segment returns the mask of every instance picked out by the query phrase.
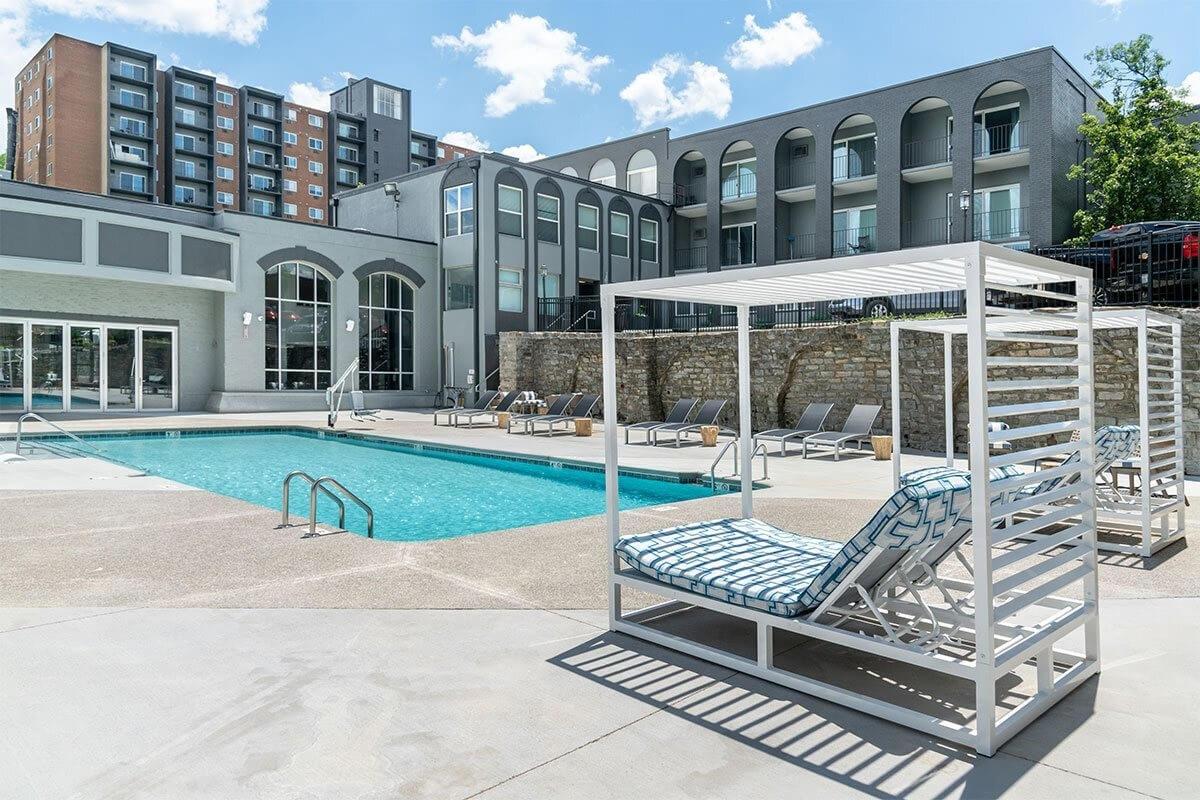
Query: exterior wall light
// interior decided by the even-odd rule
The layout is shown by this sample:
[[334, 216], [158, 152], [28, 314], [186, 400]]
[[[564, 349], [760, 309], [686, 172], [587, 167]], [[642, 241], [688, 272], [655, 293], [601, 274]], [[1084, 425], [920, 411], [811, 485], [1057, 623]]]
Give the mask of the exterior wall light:
[[355, 321], [352, 319], [347, 319], [345, 323], [345, 330], [348, 332], [353, 332], [355, 325]]

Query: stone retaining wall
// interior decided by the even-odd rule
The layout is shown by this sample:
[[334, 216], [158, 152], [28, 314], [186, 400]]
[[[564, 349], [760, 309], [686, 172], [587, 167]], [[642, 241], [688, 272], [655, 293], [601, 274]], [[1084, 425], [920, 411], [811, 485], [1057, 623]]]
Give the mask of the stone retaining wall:
[[[816, 401], [835, 403], [826, 427], [840, 428], [854, 402], [882, 404], [878, 430], [890, 427], [890, 361], [888, 324], [870, 322], [826, 328], [755, 330], [751, 332], [752, 414], [755, 429], [792, 425], [806, 403]], [[622, 420], [660, 419], [678, 397], [728, 398], [727, 421], [736, 421], [736, 333], [730, 332], [685, 334], [620, 334], [617, 339], [620, 415]], [[500, 385], [549, 393], [565, 391], [599, 392], [601, 381], [601, 346], [599, 334], [501, 333], [500, 348]], [[902, 415], [906, 446], [939, 451], [944, 447], [942, 336], [905, 332], [901, 364]], [[1097, 424], [1137, 421], [1137, 388], [1136, 331], [1129, 330], [1095, 332]], [[1170, 312], [1184, 319], [1184, 404], [1187, 472], [1200, 475], [1200, 311]], [[957, 336], [954, 362], [957, 447], [965, 450], [967, 410], [964, 342]], [[1074, 349], [1032, 345], [1007, 345], [1000, 355], [1070, 355]], [[1012, 424], [1030, 424], [1035, 418], [1017, 419]]]

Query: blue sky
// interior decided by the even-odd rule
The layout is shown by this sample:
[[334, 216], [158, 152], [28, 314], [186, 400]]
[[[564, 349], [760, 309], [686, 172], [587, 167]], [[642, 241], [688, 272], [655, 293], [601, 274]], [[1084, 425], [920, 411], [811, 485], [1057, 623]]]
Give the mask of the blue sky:
[[[1156, 0], [1096, 0], [876, 2], [709, 1], [500, 3], [453, 0], [367, 3], [365, 16], [335, 2], [229, 0], [0, 0], [0, 75], [10, 76], [51, 32], [59, 32], [96, 42], [111, 40], [158, 53], [162, 59], [289, 94], [301, 102], [317, 103], [348, 74], [372, 76], [414, 89], [413, 122], [418, 129], [524, 155], [559, 152], [661, 126], [686, 133], [836, 97], [1044, 45], [1053, 44], [1082, 72], [1091, 74], [1083, 56], [1090, 48], [1146, 32], [1171, 60], [1170, 81], [1187, 85], [1200, 103], [1200, 54], [1194, 42], [1200, 14], [1195, 2]], [[312, 47], [298, 51], [295, 42], [312, 42]]]

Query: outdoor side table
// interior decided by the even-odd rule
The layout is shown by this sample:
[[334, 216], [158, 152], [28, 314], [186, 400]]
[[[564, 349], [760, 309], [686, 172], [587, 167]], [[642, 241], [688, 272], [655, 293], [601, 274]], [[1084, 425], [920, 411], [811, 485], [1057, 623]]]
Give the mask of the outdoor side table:
[[871, 436], [871, 442], [874, 452], [876, 460], [890, 460], [892, 456], [893, 446], [893, 437], [889, 435]]
[[720, 429], [718, 426], [706, 425], [700, 427], [700, 433], [703, 447], [716, 447], [718, 436]]
[[593, 420], [589, 417], [574, 418], [575, 434], [578, 437], [589, 437], [593, 435]]
[[511, 412], [497, 412], [496, 416], [497, 422], [497, 427], [503, 429], [507, 429], [509, 425], [511, 414]]

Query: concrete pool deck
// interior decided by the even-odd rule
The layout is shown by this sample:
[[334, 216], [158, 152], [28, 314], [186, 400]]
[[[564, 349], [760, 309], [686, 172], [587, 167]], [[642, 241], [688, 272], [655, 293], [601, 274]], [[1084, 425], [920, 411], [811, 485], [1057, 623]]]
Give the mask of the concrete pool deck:
[[[596, 517], [434, 542], [382, 542], [342, 533], [301, 540], [299, 528], [278, 530], [278, 512], [83, 458], [0, 466], [0, 676], [0, 704], [11, 735], [0, 740], [6, 797], [655, 797], [1193, 797], [1200, 789], [1192, 767], [1200, 750], [1200, 695], [1193, 678], [1200, 637], [1200, 549], [1176, 544], [1151, 561], [1101, 557], [1103, 671], [989, 760], [902, 728], [606, 631], [603, 519]], [[863, 459], [805, 461], [771, 458], [771, 487], [756, 492], [756, 514], [785, 527], [833, 539], [849, 537], [889, 492], [890, 463]], [[595, 461], [601, 439], [519, 437], [492, 430], [446, 431], [413, 412], [386, 412], [394, 420], [369, 427], [403, 438]], [[75, 429], [321, 423], [320, 414], [167, 417], [69, 422]], [[625, 512], [629, 531], [736, 513], [737, 498], [725, 496]], [[705, 472], [712, 450], [622, 447], [623, 464]]]

